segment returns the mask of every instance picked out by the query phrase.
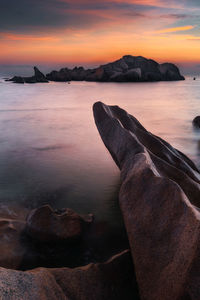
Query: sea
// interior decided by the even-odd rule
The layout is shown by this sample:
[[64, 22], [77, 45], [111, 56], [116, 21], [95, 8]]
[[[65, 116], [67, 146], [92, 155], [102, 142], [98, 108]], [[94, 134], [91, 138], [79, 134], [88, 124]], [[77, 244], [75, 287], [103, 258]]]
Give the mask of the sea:
[[123, 222], [118, 204], [118, 193], [120, 186], [120, 173], [118, 169], [104, 145], [95, 126], [92, 109], [93, 104], [98, 100], [110, 105], [118, 105], [138, 119], [147, 130], [163, 138], [191, 158], [200, 167], [200, 129], [193, 128], [192, 121], [200, 112], [200, 79], [193, 80], [189, 75], [185, 81], [144, 83], [109, 83], [81, 82], [61, 83], [57, 82], [30, 84], [17, 84], [0, 79], [0, 206], [10, 206], [15, 205], [34, 208], [44, 204], [49, 204], [55, 209], [69, 207], [82, 214], [92, 213], [97, 221], [107, 224], [112, 228], [112, 232], [120, 231]]

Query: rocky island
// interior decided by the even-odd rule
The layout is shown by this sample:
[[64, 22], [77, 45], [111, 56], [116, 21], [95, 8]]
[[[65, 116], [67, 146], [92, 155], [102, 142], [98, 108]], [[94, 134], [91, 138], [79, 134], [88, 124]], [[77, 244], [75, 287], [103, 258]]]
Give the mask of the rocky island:
[[[147, 131], [138, 120], [117, 106], [109, 106], [97, 101], [93, 107], [96, 126], [105, 145], [121, 172], [121, 185], [119, 193], [119, 201], [129, 242], [127, 248], [104, 261], [91, 263], [74, 267], [70, 265], [57, 267], [53, 265], [43, 266], [44, 258], [50, 253], [51, 262], [56, 254], [52, 251], [57, 251], [56, 261], [60, 255], [60, 247], [64, 249], [68, 256], [70, 247], [73, 252], [76, 244], [82, 250], [81, 243], [85, 244], [85, 237], [93, 222], [93, 215], [82, 216], [69, 209], [54, 211], [49, 205], [26, 212], [7, 216], [7, 212], [0, 211], [0, 295], [3, 300], [67, 299], [72, 300], [101, 300], [105, 299], [116, 300], [195, 300], [200, 299], [200, 287], [199, 283], [200, 265], [199, 253], [200, 243], [200, 172], [190, 159], [161, 138]], [[44, 252], [47, 246], [50, 251]], [[55, 248], [57, 242], [59, 247]]]
[[76, 67], [73, 69], [63, 68], [58, 71], [53, 71], [45, 76], [35, 67], [35, 75], [32, 77], [25, 77], [15, 76], [9, 80], [18, 83], [33, 83], [40, 82], [57, 81], [61, 82], [72, 81], [83, 81], [106, 82], [146, 82], [165, 81], [169, 81], [184, 80], [184, 78], [181, 74], [177, 66], [171, 63], [166, 63], [160, 64], [153, 60], [145, 58], [141, 56], [136, 56], [126, 55], [118, 60], [98, 67], [93, 69], [85, 69], [82, 67]]

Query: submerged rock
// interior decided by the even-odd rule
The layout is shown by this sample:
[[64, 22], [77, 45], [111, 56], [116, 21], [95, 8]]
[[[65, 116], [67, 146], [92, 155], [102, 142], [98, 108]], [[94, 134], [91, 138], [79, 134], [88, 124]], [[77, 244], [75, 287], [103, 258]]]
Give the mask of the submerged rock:
[[23, 299], [30, 300], [41, 299], [45, 300], [49, 299], [54, 300], [68, 300], [101, 300], [105, 299], [114, 300], [119, 300], [123, 299], [130, 300], [139, 300], [136, 282], [135, 280], [131, 258], [129, 250], [126, 250], [121, 253], [113, 257], [105, 263], [94, 264], [90, 264], [86, 266], [72, 269], [68, 268], [50, 269], [40, 268], [24, 272], [4, 269], [0, 267], [0, 291], [1, 299], [4, 300], [12, 299], [19, 300]]
[[188, 299], [193, 300], [200, 299], [200, 286], [199, 282], [200, 266], [200, 211], [200, 173], [192, 161], [182, 153], [165, 141], [149, 132], [132, 116], [117, 106], [108, 106], [99, 102], [94, 104], [94, 115], [96, 124], [103, 141], [121, 171], [121, 179], [122, 183], [119, 195], [119, 200], [130, 244], [141, 299], [156, 300], [184, 300]]
[[26, 228], [28, 235], [35, 240], [42, 242], [48, 242], [52, 243], [60, 241], [75, 241], [81, 238], [81, 236], [84, 230], [84, 224], [91, 223], [93, 219], [91, 215], [84, 218], [79, 215], [70, 209], [65, 209], [58, 211], [54, 211], [49, 205], [45, 205], [41, 207], [33, 210], [32, 210], [27, 217]]
[[34, 75], [30, 77], [27, 77], [15, 76], [12, 78], [6, 81], [11, 81], [15, 83], [37, 83], [41, 82], [48, 83], [48, 81], [43, 73], [39, 71], [40, 70], [36, 67], [34, 67]]
[[159, 64], [155, 61], [150, 59], [147, 59], [141, 56], [135, 56], [127, 55], [114, 62], [99, 66], [98, 68], [85, 70], [83, 67], [75, 68], [73, 69], [63, 68], [59, 71], [53, 71], [46, 75], [46, 79], [54, 81], [68, 81], [73, 80], [77, 81], [84, 80], [89, 81], [112, 82], [135, 82], [142, 81], [140, 82], [151, 81], [163, 81], [184, 80], [184, 77], [180, 73], [179, 69], [173, 64], [169, 63]]

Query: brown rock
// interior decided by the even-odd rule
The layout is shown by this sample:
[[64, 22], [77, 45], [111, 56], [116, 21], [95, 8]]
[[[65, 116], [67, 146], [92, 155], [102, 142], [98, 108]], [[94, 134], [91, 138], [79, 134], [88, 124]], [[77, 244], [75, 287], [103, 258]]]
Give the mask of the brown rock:
[[107, 106], [99, 102], [94, 104], [94, 117], [100, 134], [105, 144], [121, 171], [122, 184], [119, 196], [120, 205], [129, 239], [141, 299], [150, 300], [195, 300], [200, 299], [200, 260], [199, 256], [200, 248], [200, 215], [199, 211], [200, 203], [200, 174], [193, 162], [182, 153], [160, 138], [155, 136], [146, 130], [135, 118], [116, 106]]
[[26, 228], [27, 232], [32, 238], [41, 242], [69, 241], [78, 240], [81, 236], [83, 232], [84, 227], [84, 223], [91, 222], [91, 216], [89, 215], [87, 220], [80, 216], [72, 210], [68, 208], [60, 211], [54, 211], [49, 205], [45, 205], [41, 207], [31, 211], [27, 218], [27, 224]]
[[112, 258], [105, 263], [95, 264], [90, 264], [86, 266], [72, 269], [68, 268], [54, 269], [48, 269], [40, 268], [25, 272], [9, 270], [0, 268], [0, 294], [2, 300], [20, 300], [24, 299], [29, 300], [34, 300], [38, 299], [47, 300], [67, 299], [74, 300], [101, 300], [105, 299], [114, 300], [137, 300], [138, 299], [137, 289], [134, 277], [132, 262], [129, 250], [126, 250]]

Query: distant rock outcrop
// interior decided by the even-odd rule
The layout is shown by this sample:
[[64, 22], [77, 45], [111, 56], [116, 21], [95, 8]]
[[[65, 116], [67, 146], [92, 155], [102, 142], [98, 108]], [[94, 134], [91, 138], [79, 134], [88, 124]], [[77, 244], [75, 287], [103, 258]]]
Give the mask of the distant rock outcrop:
[[119, 200], [129, 240], [141, 299], [156, 300], [184, 300], [188, 299], [193, 300], [200, 299], [200, 178], [200, 173], [192, 161], [165, 141], [149, 132], [132, 116], [117, 106], [108, 106], [100, 102], [94, 104], [94, 115], [97, 127], [104, 143], [121, 171], [121, 179], [122, 183], [119, 195]]
[[34, 67], [34, 75], [30, 77], [27, 77], [15, 76], [12, 78], [6, 81], [11, 81], [15, 83], [40, 83], [38, 82], [44, 83], [48, 83], [48, 81], [44, 74], [42, 72], [41, 73], [37, 67]]
[[165, 81], [184, 80], [184, 77], [180, 73], [178, 68], [173, 64], [168, 63], [160, 64], [153, 60], [145, 58], [141, 56], [135, 56], [127, 55], [114, 62], [99, 66], [98, 68], [92, 69], [85, 69], [82, 67], [71, 69], [63, 68], [59, 71], [53, 71], [46, 75], [46, 79], [54, 81], [80, 81], [84, 80], [86, 81], [109, 82], [130, 82], [161, 81]]

